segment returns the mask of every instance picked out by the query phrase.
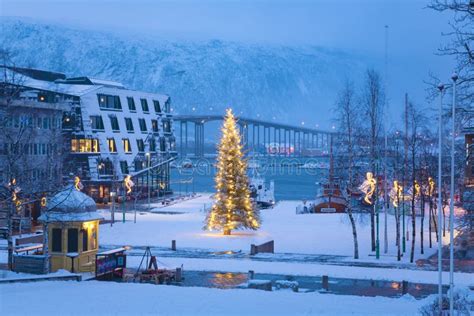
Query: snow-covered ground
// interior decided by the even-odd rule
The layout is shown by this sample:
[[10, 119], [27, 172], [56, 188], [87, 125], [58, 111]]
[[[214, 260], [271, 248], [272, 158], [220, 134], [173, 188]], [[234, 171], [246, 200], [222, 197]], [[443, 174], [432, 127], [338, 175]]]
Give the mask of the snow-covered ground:
[[[125, 224], [118, 222], [112, 227], [108, 225], [101, 225], [100, 240], [101, 245], [160, 246], [170, 247], [171, 240], [176, 240], [178, 247], [202, 248], [223, 251], [231, 250], [236, 251], [240, 250], [248, 252], [251, 244], [259, 244], [267, 241], [275, 240], [275, 253], [290, 253], [340, 255], [350, 258], [353, 254], [353, 238], [347, 214], [296, 214], [295, 209], [300, 201], [281, 201], [274, 209], [262, 210], [262, 216], [263, 220], [261, 228], [257, 231], [234, 231], [231, 236], [224, 236], [219, 232], [203, 231], [205, 213], [202, 208], [211, 206], [212, 202], [209, 194], [202, 194], [200, 197], [167, 207], [156, 209], [161, 212], [174, 212], [183, 214], [157, 214], [147, 213], [137, 214], [137, 223], [133, 223], [133, 211], [126, 214], [127, 220]], [[360, 261], [375, 261], [374, 253], [370, 250], [370, 218], [368, 214], [358, 214], [357, 219], [357, 227]], [[380, 228], [381, 262], [396, 262], [395, 229], [395, 219], [393, 215], [388, 215], [387, 225], [388, 229], [388, 253], [384, 255], [383, 246], [383, 236], [384, 214], [380, 213]], [[420, 254], [419, 231], [416, 232], [415, 259], [425, 258], [436, 252], [436, 242], [430, 250], [428, 240], [428, 220], [425, 218], [424, 255]], [[409, 262], [410, 240], [407, 244], [407, 252], [401, 261], [405, 263]], [[103, 210], [104, 218], [110, 218], [109, 210]], [[407, 220], [407, 229], [411, 229], [411, 219]], [[443, 239], [444, 243], [449, 241], [449, 233]], [[116, 218], [121, 219], [122, 214], [116, 214]], [[417, 229], [418, 231], [420, 218], [417, 218]], [[433, 242], [435, 237], [433, 232]]]
[[[101, 246], [114, 245], [169, 247], [173, 239], [177, 241], [178, 249], [186, 248], [191, 255], [197, 248], [215, 251], [240, 250], [247, 253], [252, 243], [257, 244], [274, 239], [276, 254], [258, 254], [260, 261], [242, 257], [233, 260], [231, 255], [225, 259], [159, 256], [158, 266], [172, 268], [184, 265], [184, 272], [192, 270], [238, 272], [253, 270], [258, 273], [316, 276], [327, 275], [331, 278], [369, 279], [433, 284], [437, 283], [437, 272], [418, 270], [408, 263], [408, 252], [402, 262], [404, 269], [373, 267], [361, 267], [350, 265], [332, 265], [315, 262], [282, 262], [277, 259], [283, 253], [290, 258], [299, 254], [348, 256], [344, 263], [352, 261], [353, 244], [351, 229], [346, 214], [314, 214], [296, 215], [295, 208], [299, 201], [282, 201], [273, 209], [262, 211], [263, 224], [259, 231], [239, 231], [225, 237], [219, 232], [202, 231], [205, 209], [210, 207], [212, 200], [207, 193], [194, 199], [164, 207], [157, 205], [154, 211], [163, 213], [137, 213], [137, 223], [133, 222], [134, 214], [130, 210], [126, 215], [126, 223], [118, 221], [112, 226], [108, 224], [101, 225], [99, 236]], [[54, 313], [85, 315], [157, 314], [166, 315], [415, 315], [420, 307], [431, 302], [434, 297], [417, 300], [408, 295], [398, 298], [349, 296], [317, 293], [294, 293], [290, 291], [277, 291], [271, 292], [237, 289], [228, 290], [194, 287], [159, 286], [155, 285], [89, 281], [85, 282], [57, 281], [53, 282], [42, 282], [0, 285], [0, 315], [22, 315], [34, 313], [38, 315], [50, 315]], [[361, 260], [372, 263], [376, 260], [370, 249], [370, 224], [368, 215], [358, 215], [357, 226]], [[393, 238], [395, 227], [393, 216], [388, 215], [389, 250], [387, 255], [382, 255], [381, 261], [394, 266], [396, 249]], [[474, 284], [470, 273], [455, 273], [455, 286], [469, 286]], [[428, 237], [426, 232], [425, 239], [425, 254], [420, 256], [417, 239], [416, 259], [423, 258], [435, 252], [435, 248], [428, 249]], [[141, 256], [128, 256], [126, 265], [132, 268], [139, 265]], [[109, 210], [100, 210], [106, 219], [110, 218]], [[6, 252], [1, 252], [0, 261], [6, 262]], [[19, 304], [26, 296], [29, 304]], [[447, 284], [448, 274], [444, 272], [443, 278]], [[383, 213], [379, 222], [383, 228]], [[122, 219], [120, 212], [115, 219]], [[3, 278], [12, 277], [10, 273]], [[77, 305], [78, 297], [82, 303]], [[381, 227], [381, 243], [383, 238]]]
[[400, 298], [368, 297], [348, 296], [314, 293], [294, 293], [290, 291], [281, 291], [269, 292], [243, 289], [225, 290], [195, 287], [182, 287], [145, 284], [121, 283], [90, 281], [86, 282], [63, 281], [37, 283], [0, 285], [0, 315], [152, 315], [296, 315], [415, 315], [420, 307], [432, 301], [433, 297], [417, 300], [407, 295]]

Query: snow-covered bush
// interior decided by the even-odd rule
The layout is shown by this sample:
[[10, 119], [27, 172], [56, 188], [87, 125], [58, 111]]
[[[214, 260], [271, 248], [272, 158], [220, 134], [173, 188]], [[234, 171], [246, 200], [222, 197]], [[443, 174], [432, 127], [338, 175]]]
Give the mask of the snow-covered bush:
[[[464, 316], [469, 316], [471, 312], [474, 312], [474, 294], [469, 288], [464, 287], [462, 288], [455, 288], [454, 295], [453, 295], [455, 315]], [[426, 316], [438, 315], [439, 308], [438, 297], [434, 296], [433, 302], [420, 308], [421, 315]], [[448, 295], [443, 296], [442, 305], [443, 315], [449, 315], [449, 292]]]

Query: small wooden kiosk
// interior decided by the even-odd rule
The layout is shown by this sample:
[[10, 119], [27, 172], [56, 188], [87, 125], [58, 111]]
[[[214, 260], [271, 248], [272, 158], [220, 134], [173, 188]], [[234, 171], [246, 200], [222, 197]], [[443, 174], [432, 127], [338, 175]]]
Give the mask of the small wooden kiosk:
[[49, 199], [46, 206], [46, 211], [38, 218], [44, 225], [45, 235], [45, 240], [50, 258], [50, 268], [52, 272], [63, 269], [73, 272], [94, 272], [95, 268], [95, 257], [98, 251], [98, 244], [99, 222], [102, 218], [96, 211], [96, 204], [92, 198], [81, 192], [73, 185], [69, 185], [65, 189]]

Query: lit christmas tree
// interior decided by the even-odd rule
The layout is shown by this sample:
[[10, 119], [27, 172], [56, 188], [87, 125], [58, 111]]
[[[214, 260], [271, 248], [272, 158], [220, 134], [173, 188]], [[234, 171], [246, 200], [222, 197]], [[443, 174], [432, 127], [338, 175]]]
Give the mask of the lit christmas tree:
[[232, 230], [246, 228], [255, 230], [259, 228], [260, 224], [260, 218], [259, 213], [253, 206], [250, 197], [250, 192], [248, 187], [247, 168], [247, 163], [243, 156], [241, 141], [235, 118], [231, 109], [228, 109], [224, 121], [222, 129], [222, 137], [218, 146], [217, 169], [217, 173], [215, 178], [216, 186], [215, 202], [206, 218], [206, 228], [209, 230], [222, 230], [225, 235], [230, 235]]

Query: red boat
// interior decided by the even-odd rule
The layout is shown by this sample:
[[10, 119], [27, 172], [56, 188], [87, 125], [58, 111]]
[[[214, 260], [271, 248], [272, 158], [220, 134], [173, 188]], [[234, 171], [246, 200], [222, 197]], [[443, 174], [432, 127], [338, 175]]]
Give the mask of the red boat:
[[322, 192], [320, 196], [316, 197], [314, 204], [312, 208], [312, 212], [317, 213], [342, 213], [346, 211], [347, 205], [347, 200], [343, 195], [340, 187], [338, 179], [333, 177], [333, 166], [332, 143], [332, 138], [331, 136], [330, 149], [330, 159], [329, 178], [327, 183], [323, 184]]

